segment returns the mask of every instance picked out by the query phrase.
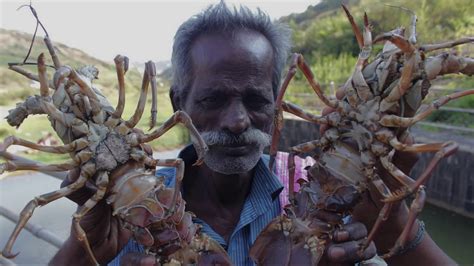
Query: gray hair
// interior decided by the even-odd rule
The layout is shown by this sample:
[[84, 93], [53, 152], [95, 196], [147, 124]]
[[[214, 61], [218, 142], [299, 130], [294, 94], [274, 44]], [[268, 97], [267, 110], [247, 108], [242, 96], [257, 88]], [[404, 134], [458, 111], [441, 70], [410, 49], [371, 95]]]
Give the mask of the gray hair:
[[274, 96], [276, 97], [280, 84], [282, 70], [285, 65], [290, 45], [291, 33], [289, 27], [276, 21], [272, 22], [268, 15], [259, 9], [254, 13], [248, 7], [240, 6], [240, 10], [234, 7], [232, 11], [222, 0], [219, 4], [209, 6], [206, 10], [199, 14], [192, 17], [182, 24], [175, 35], [171, 63], [172, 61], [172, 87], [171, 96], [178, 95], [183, 101], [186, 94], [182, 92], [191, 85], [193, 72], [192, 69], [192, 63], [190, 59], [190, 51], [194, 40], [198, 37], [204, 34], [214, 32], [234, 32], [241, 29], [249, 29], [260, 33], [267, 38], [273, 48], [273, 65], [272, 85]]

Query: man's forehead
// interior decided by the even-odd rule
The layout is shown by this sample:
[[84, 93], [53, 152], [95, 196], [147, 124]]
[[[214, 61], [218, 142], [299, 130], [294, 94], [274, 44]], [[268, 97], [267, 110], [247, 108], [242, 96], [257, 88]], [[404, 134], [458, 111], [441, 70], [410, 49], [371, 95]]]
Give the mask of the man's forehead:
[[202, 67], [204, 66], [213, 67], [211, 66], [219, 67], [223, 64], [242, 63], [255, 64], [259, 64], [259, 67], [265, 67], [272, 64], [273, 52], [272, 46], [266, 37], [260, 33], [252, 30], [242, 29], [231, 33], [229, 32], [207, 33], [198, 37], [193, 44], [191, 50], [191, 55], [194, 66]]

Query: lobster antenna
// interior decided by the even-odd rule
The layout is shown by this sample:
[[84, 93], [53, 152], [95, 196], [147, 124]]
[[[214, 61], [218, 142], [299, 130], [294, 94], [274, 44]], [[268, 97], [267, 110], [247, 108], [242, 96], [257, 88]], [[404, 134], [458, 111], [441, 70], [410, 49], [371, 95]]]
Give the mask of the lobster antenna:
[[415, 12], [407, 8], [402, 6], [398, 6], [389, 4], [383, 4], [386, 6], [393, 8], [397, 8], [409, 13], [412, 15], [411, 28], [411, 34], [410, 32], [409, 42], [412, 44], [416, 44], [417, 40], [416, 39], [416, 29], [417, 17]]
[[[42, 26], [41, 27], [45, 33], [46, 36], [49, 37], [49, 35], [47, 31], [39, 19], [36, 11], [33, 7], [31, 1], [32, 0], [30, 0], [30, 4], [21, 5], [21, 6], [17, 8], [17, 11], [25, 7], [29, 7], [29, 8], [36, 20], [36, 25], [32, 40], [28, 51], [26, 56], [22, 64], [31, 64], [31, 63], [27, 63], [27, 61], [29, 57], [33, 47], [35, 39], [37, 34], [38, 26]], [[37, 63], [32, 63], [34, 64], [36, 64]]]

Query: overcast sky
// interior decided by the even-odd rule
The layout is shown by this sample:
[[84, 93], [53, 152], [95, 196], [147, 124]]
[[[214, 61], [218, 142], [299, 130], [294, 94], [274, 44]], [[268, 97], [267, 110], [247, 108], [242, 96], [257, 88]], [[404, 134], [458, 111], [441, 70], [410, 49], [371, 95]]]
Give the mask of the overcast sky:
[[[134, 62], [143, 62], [148, 60], [161, 61], [170, 59], [173, 36], [180, 24], [194, 14], [198, 13], [209, 5], [218, 1], [203, 0], [187, 1], [180, 0], [156, 1], [147, 0], [137, 1], [113, 1], [109, 0], [93, 1], [62, 0], [62, 1], [33, 0], [33, 5], [53, 41], [61, 42], [69, 46], [81, 49], [98, 58], [111, 62], [116, 54], [126, 55]], [[27, 7], [16, 11], [17, 7], [30, 2], [22, 0], [0, 0], [0, 27], [8, 29], [15, 29], [30, 33], [34, 32], [35, 20]], [[319, 1], [299, 0], [265, 0], [261, 1], [241, 0], [228, 0], [227, 3], [246, 5], [253, 9], [259, 7], [270, 15], [274, 19], [293, 13], [303, 12], [310, 5], [315, 5]], [[43, 36], [43, 32], [39, 33]]]

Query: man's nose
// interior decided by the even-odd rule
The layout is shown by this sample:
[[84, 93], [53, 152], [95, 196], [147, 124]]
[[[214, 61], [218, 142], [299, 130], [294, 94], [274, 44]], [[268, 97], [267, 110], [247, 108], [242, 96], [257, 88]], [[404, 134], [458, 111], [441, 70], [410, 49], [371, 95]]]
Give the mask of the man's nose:
[[243, 103], [241, 102], [235, 102], [230, 104], [228, 108], [226, 109], [222, 115], [221, 128], [226, 129], [235, 134], [239, 134], [245, 131], [249, 128], [251, 122], [250, 121], [249, 115]]

